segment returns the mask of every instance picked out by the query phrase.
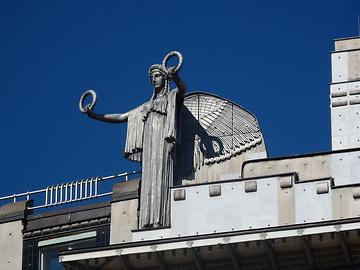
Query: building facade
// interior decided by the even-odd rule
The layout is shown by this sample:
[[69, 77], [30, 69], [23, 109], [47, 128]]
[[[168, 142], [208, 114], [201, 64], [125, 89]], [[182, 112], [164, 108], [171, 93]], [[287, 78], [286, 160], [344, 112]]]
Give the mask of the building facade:
[[[330, 84], [332, 151], [303, 155], [272, 158], [267, 156], [263, 142], [244, 149], [227, 163], [218, 164], [209, 158], [207, 167], [201, 168], [199, 181], [186, 181], [171, 187], [170, 226], [154, 228], [138, 228], [139, 197], [140, 180], [137, 173], [127, 173], [108, 177], [94, 178], [48, 187], [43, 190], [4, 197], [1, 201], [14, 200], [0, 207], [0, 255], [1, 269], [45, 270], [66, 269], [101, 269], [105, 270], [122, 269], [295, 269], [359, 269], [360, 265], [360, 37], [335, 40], [335, 51], [331, 52], [332, 80]], [[83, 205], [54, 211], [49, 207], [106, 196], [111, 200], [98, 203], [89, 202]], [[102, 182], [113, 178], [119, 180], [108, 193], [99, 193], [97, 189]], [[44, 205], [35, 199], [38, 194], [45, 196]], [[48, 211], [36, 212], [37, 208], [48, 208]]]

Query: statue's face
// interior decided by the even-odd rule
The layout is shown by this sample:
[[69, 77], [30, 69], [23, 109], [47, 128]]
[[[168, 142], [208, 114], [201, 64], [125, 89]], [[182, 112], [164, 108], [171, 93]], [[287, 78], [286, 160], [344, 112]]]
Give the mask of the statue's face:
[[163, 74], [159, 71], [156, 70], [152, 72], [150, 77], [151, 79], [152, 84], [153, 84], [155, 89], [157, 92], [163, 89], [165, 85], [165, 78]]

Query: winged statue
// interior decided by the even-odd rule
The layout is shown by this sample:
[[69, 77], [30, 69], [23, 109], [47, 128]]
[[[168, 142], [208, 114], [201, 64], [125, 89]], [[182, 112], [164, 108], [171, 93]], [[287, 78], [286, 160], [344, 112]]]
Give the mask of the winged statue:
[[[232, 170], [234, 175], [238, 172], [241, 164], [234, 161], [245, 160], [238, 157], [247, 152], [260, 154], [260, 157], [266, 157], [266, 150], [261, 131], [256, 117], [251, 113], [242, 107], [228, 100], [215, 95], [203, 92], [193, 92], [186, 95], [184, 99], [181, 120], [180, 134], [182, 147], [178, 148], [178, 159], [180, 164], [178, 173], [182, 179], [193, 180], [198, 180], [195, 182], [202, 182], [206, 180], [215, 181], [220, 179], [222, 175], [230, 175]], [[210, 167], [215, 172], [216, 170], [217, 177], [214, 177], [214, 173], [209, 173]], [[225, 166], [231, 163], [238, 164], [233, 166]], [[199, 171], [203, 171], [202, 176], [199, 176]], [[222, 171], [221, 167], [227, 168]], [[204, 177], [208, 179], [200, 179]]]

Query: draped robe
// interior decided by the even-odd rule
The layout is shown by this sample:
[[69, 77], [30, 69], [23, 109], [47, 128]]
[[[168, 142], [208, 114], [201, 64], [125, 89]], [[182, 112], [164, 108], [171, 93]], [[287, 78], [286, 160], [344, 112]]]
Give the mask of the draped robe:
[[142, 174], [140, 200], [139, 228], [154, 226], [154, 227], [170, 225], [170, 194], [169, 187], [173, 185], [174, 175], [175, 149], [177, 128], [177, 97], [178, 90], [174, 89], [166, 94], [157, 97], [153, 100], [145, 103], [131, 111], [128, 118], [128, 125], [124, 157], [130, 160], [142, 163]]

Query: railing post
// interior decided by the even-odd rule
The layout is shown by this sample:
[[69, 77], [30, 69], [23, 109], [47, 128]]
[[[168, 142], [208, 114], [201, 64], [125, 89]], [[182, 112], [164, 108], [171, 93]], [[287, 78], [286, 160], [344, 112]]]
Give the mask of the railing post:
[[65, 202], [68, 202], [68, 183], [66, 183], [65, 186]]
[[87, 190], [88, 186], [88, 179], [86, 179], [85, 182], [85, 187], [84, 185], [85, 193], [84, 198], [87, 198], [88, 192]]
[[95, 189], [94, 196], [97, 196], [98, 192], [98, 183], [99, 177], [96, 177], [95, 182]]
[[48, 187], [46, 188], [45, 199], [45, 208], [48, 204]]
[[83, 180], [81, 180], [80, 183], [80, 198], [78, 199], [82, 199], [83, 193]]
[[55, 204], [59, 203], [58, 202], [58, 185], [56, 185], [55, 188]]
[[60, 202], [59, 203], [61, 204], [63, 200], [63, 184], [61, 184], [60, 187]]
[[91, 178], [90, 181], [90, 189], [89, 187], [90, 194], [90, 198], [93, 197], [93, 192], [92, 194], [93, 188], [92, 189], [94, 178]]

